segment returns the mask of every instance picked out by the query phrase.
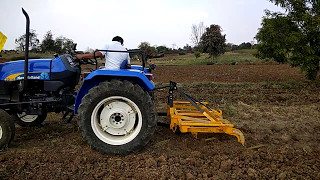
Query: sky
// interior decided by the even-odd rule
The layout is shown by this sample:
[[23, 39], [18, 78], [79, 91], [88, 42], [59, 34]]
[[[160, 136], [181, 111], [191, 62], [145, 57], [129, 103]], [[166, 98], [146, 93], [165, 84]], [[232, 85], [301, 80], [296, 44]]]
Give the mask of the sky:
[[69, 38], [78, 44], [78, 50], [84, 50], [89, 47], [93, 49], [100, 49], [110, 42], [113, 37], [118, 35], [124, 38], [124, 47], [131, 49], [137, 48], [140, 43], [146, 41], [153, 45], [159, 46], [163, 45], [172, 48], [174, 43], [176, 48], [185, 46], [186, 44], [193, 45], [191, 41], [191, 25], [203, 22], [206, 27], [212, 24], [217, 24], [221, 26], [226, 37], [228, 43], [241, 44], [239, 43], [253, 41], [259, 27], [261, 27], [261, 22], [265, 9], [276, 11], [282, 10], [267, 0], [120, 0], [29, 0], [0, 0], [0, 31], [8, 37], [7, 41], [3, 49], [16, 49], [15, 39], [25, 33], [25, 18], [21, 10], [22, 7], [28, 12], [30, 19], [30, 28], [36, 31], [38, 39], [42, 41], [43, 37], [50, 29], [55, 38], [61, 36]]

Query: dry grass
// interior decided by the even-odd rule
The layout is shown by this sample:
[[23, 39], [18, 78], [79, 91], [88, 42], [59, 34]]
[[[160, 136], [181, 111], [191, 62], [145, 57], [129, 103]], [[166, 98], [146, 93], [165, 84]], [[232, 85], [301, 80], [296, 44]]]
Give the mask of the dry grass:
[[[160, 58], [152, 59], [148, 60], [152, 63], [159, 65], [197, 65], [218, 64], [228, 64], [232, 65], [239, 64], [250, 64], [263, 63], [267, 63], [266, 61], [256, 58], [254, 54], [255, 54], [255, 50], [253, 49], [249, 49], [247, 50], [243, 50], [228, 52], [212, 60], [209, 56], [208, 54], [204, 53], [203, 52], [199, 58], [195, 58], [194, 54], [179, 55], [175, 56], [171, 56]], [[272, 62], [267, 62], [270, 63], [274, 63]]]

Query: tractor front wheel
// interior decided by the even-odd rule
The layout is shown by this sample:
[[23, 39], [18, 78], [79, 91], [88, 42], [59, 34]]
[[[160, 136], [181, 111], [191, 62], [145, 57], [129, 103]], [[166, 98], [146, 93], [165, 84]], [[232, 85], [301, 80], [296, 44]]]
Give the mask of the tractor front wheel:
[[15, 134], [15, 129], [14, 122], [12, 118], [8, 113], [1, 109], [0, 110], [0, 150], [6, 149], [10, 143], [13, 139]]
[[109, 82], [103, 82], [91, 89], [83, 99], [79, 108], [80, 122], [80, 128], [84, 137], [93, 149], [95, 149], [102, 153], [111, 154], [125, 155], [139, 150], [147, 144], [151, 137], [156, 127], [156, 108], [148, 93], [139, 86], [126, 81], [113, 80]]
[[24, 112], [20, 114], [18, 114], [16, 115], [15, 122], [19, 125], [23, 127], [33, 127], [38, 126], [46, 119], [47, 115], [46, 111], [45, 113], [44, 111], [42, 115], [29, 115]]

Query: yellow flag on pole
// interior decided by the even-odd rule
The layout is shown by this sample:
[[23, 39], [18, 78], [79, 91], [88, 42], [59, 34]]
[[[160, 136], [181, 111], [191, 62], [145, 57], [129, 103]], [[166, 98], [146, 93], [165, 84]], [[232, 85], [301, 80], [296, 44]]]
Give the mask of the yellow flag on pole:
[[7, 38], [1, 31], [0, 34], [0, 53], [2, 49], [7, 39]]

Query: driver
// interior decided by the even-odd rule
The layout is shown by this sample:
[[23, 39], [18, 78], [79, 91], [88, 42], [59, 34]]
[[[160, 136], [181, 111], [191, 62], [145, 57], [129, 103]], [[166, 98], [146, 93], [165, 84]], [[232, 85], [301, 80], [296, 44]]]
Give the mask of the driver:
[[[121, 69], [130, 68], [130, 58], [129, 53], [117, 52], [95, 52], [95, 56], [98, 57], [105, 57], [106, 59], [105, 68], [108, 70], [117, 70]], [[120, 36], [116, 36], [112, 39], [112, 43], [106, 45], [104, 49], [105, 50], [123, 51], [127, 51], [127, 49], [123, 47], [123, 38], [120, 37]], [[94, 58], [93, 51], [92, 53], [86, 54], [80, 54], [76, 55], [76, 58], [79, 59], [84, 59], [89, 58], [87, 59], [92, 59]]]

